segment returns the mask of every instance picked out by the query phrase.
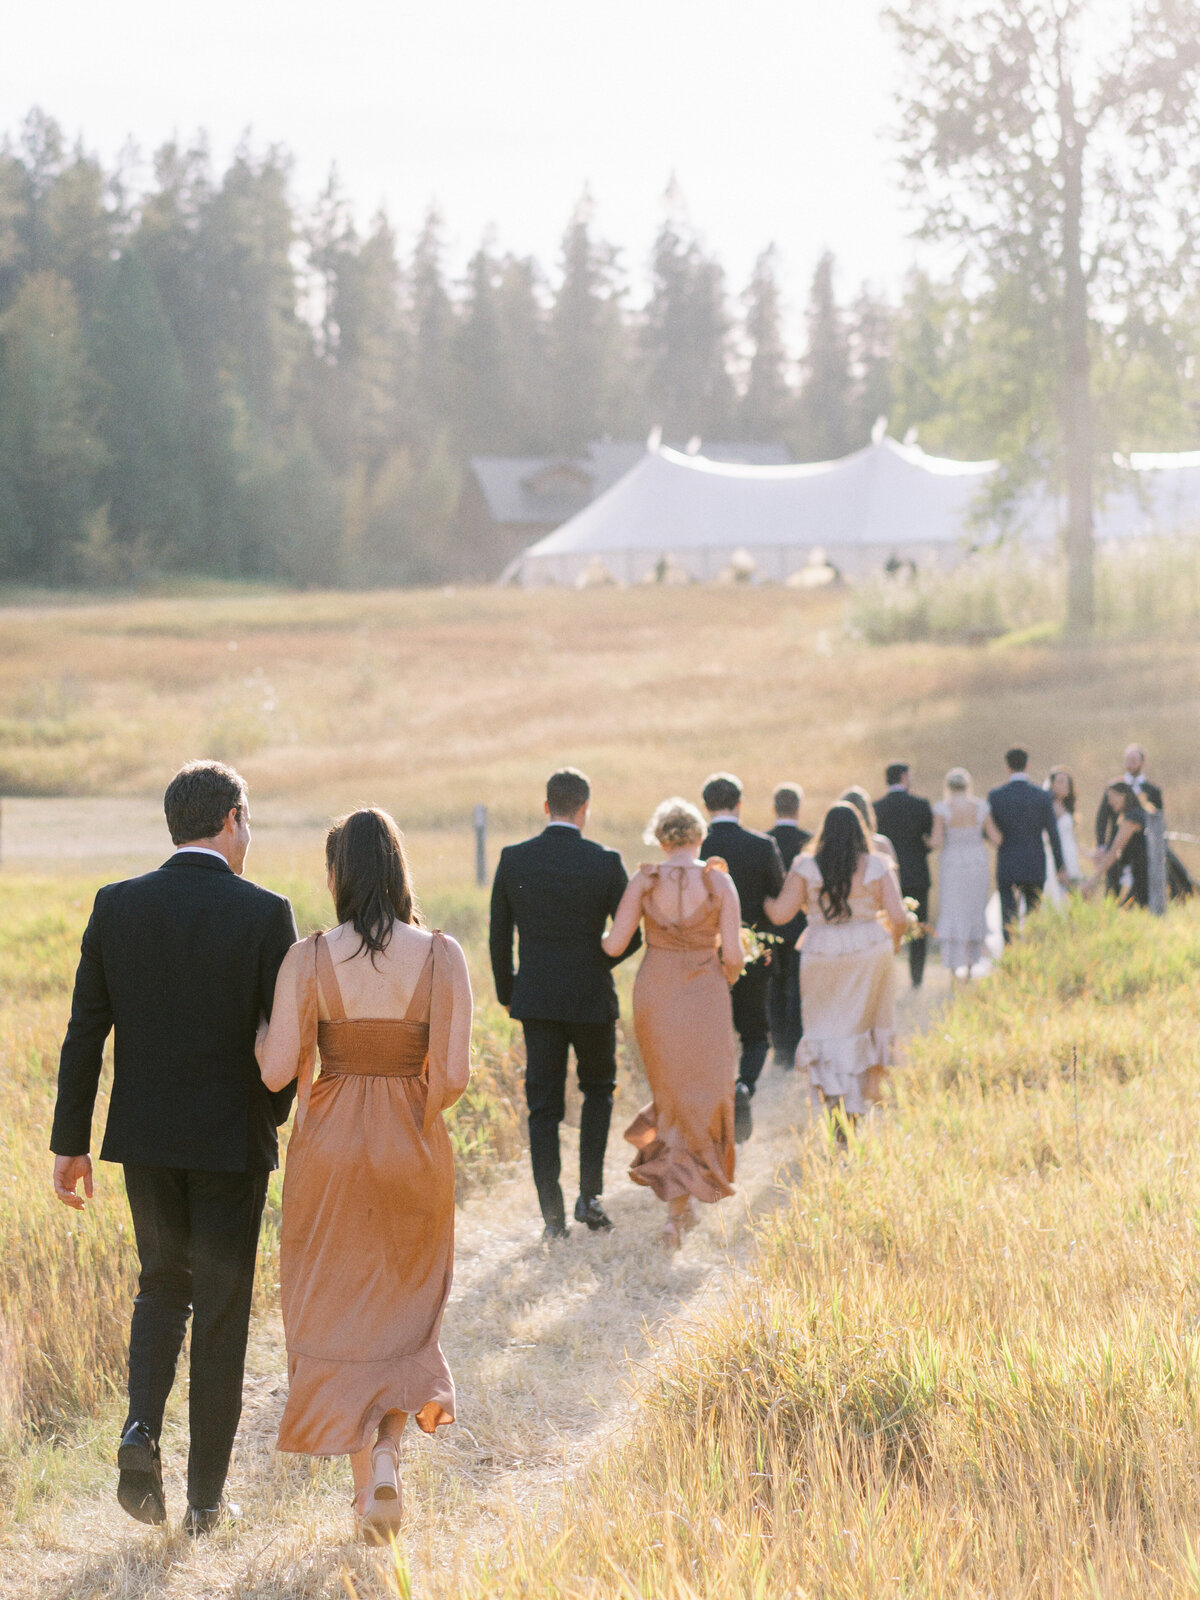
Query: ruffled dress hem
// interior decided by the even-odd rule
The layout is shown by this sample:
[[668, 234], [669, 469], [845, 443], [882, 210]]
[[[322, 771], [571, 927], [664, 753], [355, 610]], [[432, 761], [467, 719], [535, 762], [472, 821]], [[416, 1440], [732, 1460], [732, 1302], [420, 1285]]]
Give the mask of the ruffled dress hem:
[[[448, 1369], [438, 1375], [410, 1358], [402, 1364], [412, 1370], [402, 1371], [400, 1362], [392, 1360], [353, 1362], [295, 1354], [289, 1356], [289, 1396], [280, 1425], [276, 1447], [280, 1452], [334, 1457], [354, 1454], [371, 1443], [385, 1414], [398, 1411], [409, 1414], [427, 1435], [455, 1421], [455, 1391]], [[356, 1435], [344, 1433], [347, 1419], [357, 1413], [359, 1418]], [[372, 1396], [363, 1408], [364, 1390]]]
[[706, 1161], [679, 1139], [672, 1139], [671, 1130], [660, 1128], [657, 1107], [652, 1102], [641, 1110], [623, 1135], [638, 1151], [629, 1169], [629, 1176], [635, 1184], [651, 1188], [659, 1199], [669, 1201], [687, 1195], [704, 1203], [715, 1203], [734, 1194], [736, 1190], [721, 1168], [733, 1170], [733, 1127], [729, 1127], [721, 1138], [713, 1141], [713, 1162]]
[[875, 1029], [854, 1036], [825, 1039], [803, 1037], [798, 1058], [809, 1071], [810, 1085], [828, 1099], [840, 1099], [846, 1111], [853, 1115], [865, 1114], [878, 1100], [878, 1091], [886, 1071], [892, 1064], [892, 1045], [894, 1034], [891, 1030]]

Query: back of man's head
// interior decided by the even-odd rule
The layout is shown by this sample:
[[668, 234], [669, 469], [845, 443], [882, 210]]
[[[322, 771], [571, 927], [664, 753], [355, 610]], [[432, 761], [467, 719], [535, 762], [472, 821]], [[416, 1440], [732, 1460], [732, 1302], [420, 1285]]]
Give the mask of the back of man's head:
[[185, 764], [171, 780], [164, 794], [164, 812], [172, 841], [176, 845], [213, 838], [221, 833], [229, 812], [236, 808], [242, 811], [247, 805], [247, 789], [245, 781], [234, 769], [220, 762], [196, 760]]
[[567, 767], [554, 772], [548, 779], [546, 789], [546, 803], [551, 818], [565, 819], [575, 817], [581, 809], [589, 803], [591, 795], [590, 783], [586, 776], [577, 769]]
[[702, 791], [703, 803], [710, 814], [733, 811], [740, 805], [742, 798], [742, 786], [740, 780], [733, 774], [726, 772], [720, 772], [711, 775], [705, 782]]
[[908, 775], [910, 771], [909, 763], [904, 762], [892, 762], [885, 769], [885, 782], [888, 787], [900, 785]]
[[777, 817], [789, 819], [797, 817], [803, 802], [804, 792], [800, 784], [782, 783], [776, 787], [773, 793], [774, 812]]
[[1011, 773], [1024, 773], [1028, 764], [1028, 752], [1024, 747], [1014, 746], [1005, 752], [1005, 762]]

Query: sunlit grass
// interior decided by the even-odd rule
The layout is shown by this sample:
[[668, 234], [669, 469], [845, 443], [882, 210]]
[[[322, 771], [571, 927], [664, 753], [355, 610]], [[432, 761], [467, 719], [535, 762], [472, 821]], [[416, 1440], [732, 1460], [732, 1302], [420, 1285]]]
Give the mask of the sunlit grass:
[[[1100, 907], [1068, 919], [1045, 915], [1011, 962], [912, 1045], [897, 1103], [843, 1159], [819, 1131], [806, 1141], [777, 1213], [763, 1224], [750, 1279], [703, 1331], [683, 1334], [641, 1386], [635, 1435], [607, 1452], [539, 1523], [519, 1527], [496, 1558], [446, 1577], [432, 1592], [470, 1597], [635, 1597], [1195, 1595], [1200, 1582], [1194, 1551], [1200, 1516], [1200, 1287], [1195, 1276], [1200, 1185], [1191, 1150], [1200, 1098], [1197, 1056], [1199, 913], [1175, 914], [1165, 925]], [[1078, 1078], [1063, 1050], [1077, 1034]]]

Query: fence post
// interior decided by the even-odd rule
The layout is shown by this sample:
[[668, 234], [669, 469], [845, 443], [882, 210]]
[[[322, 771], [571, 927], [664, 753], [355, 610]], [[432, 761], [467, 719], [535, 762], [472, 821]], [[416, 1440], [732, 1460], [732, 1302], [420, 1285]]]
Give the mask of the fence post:
[[481, 804], [476, 804], [473, 811], [473, 823], [475, 838], [475, 875], [477, 886], [484, 887], [487, 882], [487, 807]]
[[1165, 827], [1163, 814], [1159, 811], [1148, 813], [1145, 827], [1148, 871], [1148, 907], [1153, 914], [1164, 915], [1167, 907], [1167, 873]]

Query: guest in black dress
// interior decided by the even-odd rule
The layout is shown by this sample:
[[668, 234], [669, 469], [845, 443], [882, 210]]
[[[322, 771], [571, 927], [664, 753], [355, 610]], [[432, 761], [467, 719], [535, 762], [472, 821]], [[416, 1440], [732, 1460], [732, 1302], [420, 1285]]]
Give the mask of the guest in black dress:
[[1095, 873], [1085, 886], [1084, 893], [1090, 893], [1104, 876], [1107, 880], [1107, 892], [1124, 905], [1149, 906], [1149, 881], [1146, 824], [1153, 806], [1143, 793], [1140, 798], [1131, 784], [1122, 779], [1108, 784], [1105, 797], [1110, 816], [1106, 845], [1093, 853]]

